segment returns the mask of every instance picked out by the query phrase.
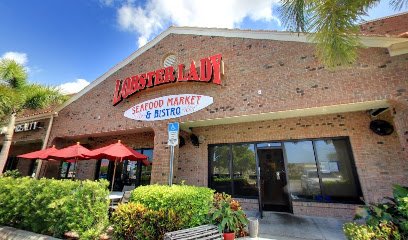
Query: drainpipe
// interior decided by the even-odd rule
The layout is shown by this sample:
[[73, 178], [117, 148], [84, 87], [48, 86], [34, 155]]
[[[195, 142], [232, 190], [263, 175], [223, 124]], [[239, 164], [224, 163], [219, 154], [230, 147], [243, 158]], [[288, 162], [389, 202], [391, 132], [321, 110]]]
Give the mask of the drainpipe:
[[[42, 149], [45, 149], [47, 146], [51, 130], [53, 123], [54, 115], [55, 113], [51, 115], [49, 123], [47, 129], [43, 144]], [[40, 178], [40, 174], [42, 166], [43, 160], [39, 160], [39, 162], [36, 171], [35, 177], [38, 179]]]

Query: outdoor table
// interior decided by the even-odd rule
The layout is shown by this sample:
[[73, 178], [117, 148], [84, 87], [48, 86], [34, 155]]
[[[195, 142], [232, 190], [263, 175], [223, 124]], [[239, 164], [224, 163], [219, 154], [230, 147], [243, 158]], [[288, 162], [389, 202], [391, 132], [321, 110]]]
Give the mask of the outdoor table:
[[110, 200], [112, 206], [113, 206], [113, 202], [116, 200], [120, 200], [123, 196], [124, 192], [115, 191], [111, 191], [113, 192], [110, 192], [109, 196], [109, 200]]

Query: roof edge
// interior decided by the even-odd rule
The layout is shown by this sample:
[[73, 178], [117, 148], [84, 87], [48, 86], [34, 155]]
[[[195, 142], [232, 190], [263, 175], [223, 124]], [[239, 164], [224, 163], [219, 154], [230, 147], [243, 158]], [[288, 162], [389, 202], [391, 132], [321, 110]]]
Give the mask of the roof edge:
[[[83, 89], [61, 105], [54, 109], [54, 113], [60, 111], [78, 99], [92, 89], [111, 75], [125, 66], [137, 57], [144, 53], [170, 34], [191, 35], [214, 36], [221, 37], [258, 39], [262, 39], [279, 41], [283, 41], [311, 43], [308, 39], [309, 34], [292, 32], [276, 31], [254, 30], [229, 29], [223, 28], [213, 28], [191, 27], [179, 27], [171, 26], [146, 44], [138, 49], [119, 63], [114, 66]], [[393, 44], [408, 41], [406, 38], [400, 38], [373, 36], [360, 36], [363, 46], [368, 47], [375, 47], [388, 48]]]
[[408, 14], [408, 11], [404, 11], [404, 12], [394, 14], [387, 16], [382, 17], [370, 20], [360, 22], [358, 25], [360, 26], [365, 24], [379, 21], [391, 18], [400, 16], [406, 14]]

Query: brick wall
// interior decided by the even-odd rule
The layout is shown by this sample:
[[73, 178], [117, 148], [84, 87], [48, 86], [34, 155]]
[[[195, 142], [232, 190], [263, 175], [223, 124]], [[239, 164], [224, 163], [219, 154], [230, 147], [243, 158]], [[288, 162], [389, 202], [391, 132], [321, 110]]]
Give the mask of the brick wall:
[[[12, 145], [10, 149], [9, 156], [15, 156], [26, 153], [39, 150], [42, 148], [42, 141], [34, 141], [24, 144], [25, 143], [13, 144]], [[27, 176], [31, 175], [32, 165], [34, 160], [23, 159], [19, 158], [18, 161], [16, 168], [23, 176]]]
[[[37, 120], [37, 122], [41, 122], [42, 128], [39, 128], [34, 130], [22, 132], [18, 132], [13, 134], [13, 141], [14, 143], [19, 142], [19, 144], [21, 144], [25, 142], [29, 143], [30, 142], [41, 140], [41, 142], [44, 138], [48, 127], [49, 121], [49, 119], [45, 119], [41, 120]], [[4, 138], [0, 138], [0, 145], [2, 145], [3, 139]]]
[[[184, 180], [188, 184], [208, 186], [208, 144], [243, 142], [272, 141], [345, 136], [349, 137], [357, 170], [365, 201], [372, 202], [380, 200], [385, 196], [390, 196], [392, 192], [392, 184], [408, 185], [408, 167], [399, 143], [399, 139], [396, 132], [389, 136], [380, 136], [373, 133], [369, 128], [370, 116], [366, 111], [340, 114], [266, 121], [240, 124], [223, 125], [197, 128], [193, 128], [193, 134], [205, 137], [205, 142], [197, 148], [188, 143], [180, 149], [179, 164], [177, 175], [179, 180]], [[331, 213], [324, 211], [314, 214], [319, 205], [297, 203], [294, 207], [294, 213], [323, 216]], [[355, 206], [347, 207], [336, 204], [326, 204], [325, 207], [330, 206], [335, 209], [332, 216], [341, 216], [349, 219], [354, 213]], [[388, 111], [378, 117], [392, 122], [392, 112]]]
[[[390, 57], [386, 49], [370, 48], [359, 50], [359, 58], [352, 67], [333, 70], [326, 69], [316, 60], [313, 44], [293, 42], [171, 34], [68, 106], [61, 110], [55, 119], [49, 143], [61, 141], [76, 141], [83, 138], [120, 134], [127, 135], [136, 135], [146, 132], [153, 133], [149, 143], [154, 147], [154, 162], [152, 174], [152, 183], [167, 183], [169, 171], [169, 148], [167, 144], [167, 125], [171, 120], [152, 122], [142, 122], [124, 118], [123, 113], [132, 106], [143, 101], [166, 95], [186, 93], [201, 94], [214, 97], [214, 103], [205, 109], [176, 120], [182, 122], [247, 115], [379, 100], [386, 100], [395, 108], [384, 116], [394, 124], [396, 131], [391, 136], [381, 137], [372, 133], [368, 127], [370, 119], [366, 112], [349, 113], [238, 124], [193, 128], [191, 132], [205, 137], [205, 142], [198, 147], [192, 146], [185, 133], [187, 144], [176, 151], [179, 160], [175, 162], [175, 181], [185, 180], [188, 184], [208, 186], [208, 144], [226, 142], [264, 141], [344, 136], [349, 135], [364, 196], [367, 201], [374, 201], [390, 194], [392, 183], [407, 184], [408, 175], [406, 162], [407, 146], [407, 136], [408, 70], [408, 55]], [[221, 53], [225, 64], [225, 75], [220, 86], [213, 84], [190, 82], [162, 85], [142, 91], [112, 107], [112, 102], [115, 80], [161, 68], [163, 59], [169, 52], [178, 56], [178, 63], [189, 64], [191, 60], [199, 61], [203, 57]]]
[[360, 30], [363, 34], [367, 34], [390, 35], [398, 35], [403, 33], [408, 32], [408, 13], [403, 13], [405, 14], [401, 14], [394, 16], [372, 21], [367, 22], [360, 25]]

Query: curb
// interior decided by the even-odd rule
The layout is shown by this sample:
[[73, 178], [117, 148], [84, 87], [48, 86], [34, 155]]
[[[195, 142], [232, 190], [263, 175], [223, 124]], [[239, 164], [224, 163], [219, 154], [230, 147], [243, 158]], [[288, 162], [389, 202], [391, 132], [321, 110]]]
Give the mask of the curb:
[[6, 226], [0, 226], [0, 240], [57, 240], [59, 239], [49, 236], [35, 233]]

